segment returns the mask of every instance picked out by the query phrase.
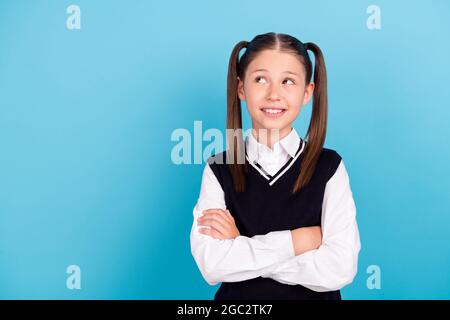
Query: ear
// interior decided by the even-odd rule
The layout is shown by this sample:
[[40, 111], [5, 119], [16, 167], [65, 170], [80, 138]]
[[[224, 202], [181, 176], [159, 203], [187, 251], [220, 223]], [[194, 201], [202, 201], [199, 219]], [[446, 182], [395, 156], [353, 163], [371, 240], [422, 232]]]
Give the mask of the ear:
[[244, 84], [242, 80], [238, 77], [237, 76], [238, 82], [237, 90], [239, 99], [245, 101]]
[[304, 97], [302, 106], [308, 104], [311, 99], [312, 98], [315, 86], [314, 82], [310, 82], [305, 88]]

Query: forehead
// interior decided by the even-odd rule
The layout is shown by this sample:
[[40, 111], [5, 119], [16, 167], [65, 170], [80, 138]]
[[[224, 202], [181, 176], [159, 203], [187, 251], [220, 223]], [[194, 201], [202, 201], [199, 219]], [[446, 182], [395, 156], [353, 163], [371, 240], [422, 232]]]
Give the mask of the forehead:
[[271, 72], [278, 72], [289, 71], [301, 74], [303, 74], [304, 68], [298, 57], [295, 54], [286, 52], [281, 52], [277, 50], [263, 50], [251, 61], [248, 67], [249, 73], [255, 70], [260, 69], [265, 69]]

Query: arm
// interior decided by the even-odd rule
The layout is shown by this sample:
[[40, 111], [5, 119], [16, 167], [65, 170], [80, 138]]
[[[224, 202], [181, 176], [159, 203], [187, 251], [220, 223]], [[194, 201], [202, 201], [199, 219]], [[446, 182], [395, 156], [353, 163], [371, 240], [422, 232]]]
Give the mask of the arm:
[[312, 250], [281, 263], [268, 275], [264, 275], [285, 284], [295, 285], [300, 284], [316, 292], [337, 290], [352, 282], [357, 270], [358, 253], [361, 247], [358, 228], [356, 221], [356, 209], [349, 183], [349, 178], [342, 159], [339, 167], [327, 183], [322, 206], [322, 228], [323, 236], [322, 243], [318, 249]]
[[313, 226], [311, 227], [303, 227], [291, 230], [292, 240], [294, 248], [295, 254], [296, 256], [304, 253], [307, 251], [319, 248], [322, 242], [322, 235], [320, 226]]
[[225, 209], [224, 193], [217, 179], [207, 163], [203, 172], [200, 195], [193, 211], [194, 219], [190, 235], [191, 252], [205, 280], [211, 285], [221, 282], [233, 282], [251, 279], [268, 273], [279, 263], [295, 256], [290, 230], [276, 231], [263, 235], [258, 235], [251, 238], [243, 236], [238, 236], [233, 239], [218, 239], [199, 233], [198, 228], [197, 218], [201, 216], [204, 210], [212, 208], [220, 208]]

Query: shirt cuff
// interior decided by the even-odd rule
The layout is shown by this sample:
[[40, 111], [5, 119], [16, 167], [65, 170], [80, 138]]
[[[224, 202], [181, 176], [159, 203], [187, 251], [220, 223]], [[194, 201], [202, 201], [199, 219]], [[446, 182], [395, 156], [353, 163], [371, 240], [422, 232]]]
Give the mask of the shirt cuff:
[[295, 252], [291, 232], [290, 230], [284, 230], [280, 231], [273, 231], [268, 233], [264, 235], [257, 235], [252, 238], [263, 242], [266, 245], [270, 247], [274, 250], [279, 253], [279, 260], [283, 260], [295, 257]]

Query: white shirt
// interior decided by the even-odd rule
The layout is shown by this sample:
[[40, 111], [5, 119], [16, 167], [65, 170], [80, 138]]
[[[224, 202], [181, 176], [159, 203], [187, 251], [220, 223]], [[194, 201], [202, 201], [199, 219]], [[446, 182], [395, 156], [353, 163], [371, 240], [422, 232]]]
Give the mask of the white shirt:
[[[215, 208], [226, 209], [223, 189], [207, 162], [203, 172], [199, 198], [193, 210], [193, 223], [190, 234], [191, 251], [203, 277], [211, 286], [221, 282], [236, 282], [261, 277], [271, 278], [281, 283], [292, 285], [299, 284], [317, 292], [338, 290], [352, 282], [357, 272], [358, 255], [361, 247], [359, 233], [356, 220], [356, 210], [348, 175], [342, 159], [336, 171], [326, 184], [322, 207], [321, 227], [322, 231], [322, 243], [320, 247], [296, 256], [290, 230], [276, 231], [251, 237], [239, 236], [234, 239], [216, 239], [198, 232], [197, 218], [203, 215], [203, 210]], [[256, 140], [252, 133], [247, 136], [245, 140], [249, 161], [255, 160], [270, 174], [277, 172], [298, 149], [300, 138], [294, 128], [289, 134], [274, 145], [272, 150]]]

